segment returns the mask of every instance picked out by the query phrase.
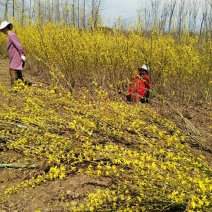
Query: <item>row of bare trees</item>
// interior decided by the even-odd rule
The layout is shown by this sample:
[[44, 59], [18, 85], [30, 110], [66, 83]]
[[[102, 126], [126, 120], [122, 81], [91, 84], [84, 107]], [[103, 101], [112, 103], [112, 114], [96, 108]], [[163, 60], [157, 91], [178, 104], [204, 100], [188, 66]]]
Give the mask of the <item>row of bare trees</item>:
[[23, 22], [23, 20], [32, 20], [51, 21], [56, 22], [62, 19], [64, 20], [66, 24], [80, 28], [83, 27], [87, 27], [92, 22], [95, 28], [100, 21], [100, 13], [101, 7], [103, 3], [103, 0], [1, 0], [0, 3], [1, 10], [0, 11], [0, 17], [5, 20], [9, 19], [13, 17], [18, 18]]
[[[21, 21], [26, 20], [38, 20], [38, 18], [42, 21], [51, 21], [56, 22], [62, 19], [64, 20], [66, 24], [80, 28], [91, 26], [90, 23], [92, 22], [95, 28], [101, 21], [101, 11], [104, 5], [104, 0], [0, 0], [0, 15], [1, 19], [6, 19], [13, 17], [19, 18]], [[191, 32], [197, 33], [198, 32], [202, 33], [206, 29], [212, 30], [212, 0], [138, 0], [138, 8], [141, 8], [137, 11], [142, 23], [142, 28], [150, 32], [157, 23], [159, 31], [163, 33], [171, 31], [173, 29], [177, 29], [180, 36], [184, 31], [185, 27]], [[123, 20], [122, 24], [126, 27], [127, 23]], [[113, 4], [111, 0], [111, 6]]]
[[141, 6], [139, 13], [143, 23], [143, 27], [147, 30], [151, 30], [157, 23], [158, 28], [161, 33], [169, 32], [173, 29], [177, 29], [179, 36], [184, 32], [185, 28], [190, 32], [196, 33], [200, 32], [200, 34], [206, 29], [212, 30], [212, 0], [150, 0], [146, 1], [140, 0]]

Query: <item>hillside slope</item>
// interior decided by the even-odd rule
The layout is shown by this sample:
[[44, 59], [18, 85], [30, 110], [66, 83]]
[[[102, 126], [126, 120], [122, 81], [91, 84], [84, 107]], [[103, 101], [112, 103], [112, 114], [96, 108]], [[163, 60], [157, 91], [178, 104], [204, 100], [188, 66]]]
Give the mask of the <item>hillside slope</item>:
[[[0, 185], [0, 209], [4, 211], [127, 211], [143, 210], [144, 211], [212, 211], [211, 195], [212, 189], [211, 184], [211, 145], [210, 140], [211, 136], [209, 108], [199, 107], [197, 119], [193, 109], [190, 120], [180, 117], [179, 112], [168, 102], [162, 104], [160, 99], [153, 99], [149, 105], [135, 104], [128, 104], [109, 100], [107, 92], [100, 90], [95, 91], [98, 101], [92, 102], [88, 91], [84, 91], [78, 100], [62, 89], [48, 89], [42, 86], [34, 87], [26, 87], [20, 84], [15, 91], [9, 91], [9, 81], [5, 80], [6, 74], [2, 74], [2, 79], [0, 109], [0, 158], [1, 164], [0, 172], [1, 176]], [[29, 73], [25, 73], [28, 79], [32, 78]], [[1, 73], [7, 72], [4, 68]], [[206, 156], [205, 159], [200, 153]], [[5, 61], [0, 62], [5, 65]]]

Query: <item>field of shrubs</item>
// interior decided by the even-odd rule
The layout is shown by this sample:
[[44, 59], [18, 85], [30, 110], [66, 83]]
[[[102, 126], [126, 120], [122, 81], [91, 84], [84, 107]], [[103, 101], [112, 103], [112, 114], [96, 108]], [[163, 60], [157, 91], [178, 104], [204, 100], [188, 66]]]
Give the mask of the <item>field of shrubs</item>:
[[[81, 30], [67, 26], [62, 22], [57, 24], [50, 23], [42, 24], [37, 23], [20, 27], [20, 23], [14, 23], [14, 29], [22, 43], [25, 49], [28, 60], [28, 68], [37, 73], [45, 73], [53, 82], [65, 79], [67, 85], [72, 92], [81, 86], [88, 88], [89, 90], [93, 89], [93, 81], [105, 89], [113, 86], [115, 91], [126, 91], [126, 87], [129, 83], [128, 79], [143, 63], [147, 63], [151, 68], [151, 78], [159, 93], [168, 95], [176, 101], [181, 103], [185, 102], [190, 104], [200, 102], [211, 102], [212, 84], [212, 65], [211, 61], [212, 43], [210, 39], [210, 32], [205, 32], [203, 36], [195, 35], [191, 35], [186, 31], [180, 38], [175, 31], [168, 34], [162, 35], [158, 34], [156, 29], [148, 34], [139, 29], [139, 23], [134, 26], [134, 30], [123, 32], [119, 27], [113, 29], [101, 27], [94, 31], [88, 29]], [[0, 40], [4, 48], [5, 36], [1, 35]]]
[[[37, 87], [29, 87], [19, 82], [13, 90], [0, 85], [0, 173], [2, 177], [0, 181], [0, 210], [16, 210], [29, 211], [26, 206], [29, 199], [35, 201], [36, 197], [30, 196], [34, 190], [44, 187], [54, 197], [50, 200], [37, 199], [40, 204], [31, 205], [30, 211], [190, 211], [212, 211], [212, 174], [211, 163], [206, 160], [204, 156], [195, 154], [190, 144], [192, 133], [189, 134], [170, 119], [164, 117], [153, 109], [161, 106], [143, 103], [127, 104], [123, 96], [126, 92], [130, 77], [143, 62], [149, 64], [151, 68], [150, 75], [152, 81], [155, 85], [154, 99], [160, 99], [160, 104], [176, 105], [197, 106], [202, 103], [207, 108], [211, 108], [212, 90], [212, 65], [211, 61], [212, 45], [208, 32], [200, 39], [198, 35], [192, 35], [186, 33], [181, 37], [177, 37], [175, 32], [161, 36], [155, 29], [152, 33], [144, 32], [136, 27], [124, 33], [120, 28], [115, 29], [101, 28], [93, 31], [87, 30], [80, 30], [66, 26], [62, 22], [57, 24], [49, 23], [40, 25], [39, 23], [21, 26], [14, 22], [14, 29], [25, 49], [27, 60], [27, 71], [32, 75], [40, 76], [41, 81]], [[93, 178], [92, 184], [95, 189], [88, 190], [77, 195], [73, 191], [73, 187], [68, 186], [76, 175], [80, 179], [88, 177]], [[58, 193], [54, 193], [49, 190], [53, 182], [66, 182], [70, 181]], [[0, 45], [2, 57], [6, 55], [5, 43], [6, 37], [0, 34]], [[185, 118], [181, 117], [195, 134], [195, 127]], [[207, 130], [211, 132], [212, 124], [207, 124]], [[211, 109], [208, 116], [211, 120]], [[211, 154], [209, 146], [207, 151]]]

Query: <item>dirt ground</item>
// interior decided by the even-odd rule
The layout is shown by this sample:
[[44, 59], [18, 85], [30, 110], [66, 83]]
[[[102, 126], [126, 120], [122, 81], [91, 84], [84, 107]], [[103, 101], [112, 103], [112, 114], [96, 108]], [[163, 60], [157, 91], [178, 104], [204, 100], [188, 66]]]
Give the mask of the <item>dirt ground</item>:
[[[2, 202], [0, 201], [0, 212], [32, 212], [36, 210], [40, 210], [46, 212], [59, 212], [66, 211], [69, 204], [77, 203], [81, 200], [88, 194], [95, 191], [99, 188], [105, 187], [109, 183], [107, 179], [94, 178], [81, 174], [67, 176], [65, 180], [61, 181], [60, 180], [52, 182], [52, 181], [47, 182], [33, 189], [29, 189], [21, 191], [14, 195], [10, 195]], [[14, 182], [18, 183], [29, 178], [29, 170], [19, 169], [14, 169], [4, 168], [0, 167], [0, 196], [1, 198], [1, 193], [5, 190], [4, 187], [12, 186]], [[4, 86], [9, 89], [11, 88], [10, 83], [10, 78], [8, 65], [9, 63], [8, 59], [0, 59], [0, 83]], [[0, 149], [0, 161], [8, 161], [8, 158], [21, 159], [22, 155], [19, 155], [17, 152], [11, 151], [2, 154], [2, 149]], [[42, 80], [37, 77], [32, 75], [25, 69], [23, 71], [23, 75], [24, 79], [33, 83], [38, 83]]]
[[[28, 189], [18, 192], [17, 194], [8, 196], [2, 203], [0, 201], [0, 212], [8, 212], [12, 211], [17, 212], [21, 211], [28, 212], [32, 212], [36, 210], [40, 210], [46, 212], [59, 212], [68, 211], [68, 206], [72, 204], [76, 204], [86, 196], [90, 193], [95, 192], [99, 188], [106, 187], [109, 183], [106, 179], [94, 178], [81, 174], [67, 176], [64, 180], [51, 181], [44, 183], [40, 186], [36, 186], [35, 188]], [[28, 171], [17, 169], [10, 170], [6, 169], [7, 170], [0, 170], [1, 179], [0, 180], [0, 186], [7, 184], [13, 184], [14, 180], [17, 183], [22, 181], [28, 178]], [[2, 189], [0, 188], [0, 194]], [[14, 151], [12, 154], [15, 155]]]
[[[107, 179], [94, 178], [86, 176], [82, 174], [75, 175], [66, 177], [64, 181], [49, 181], [33, 189], [27, 189], [22, 191], [17, 194], [8, 197], [2, 203], [0, 199], [0, 212], [20, 212], [18, 211], [27, 212], [31, 212], [36, 210], [40, 210], [46, 212], [52, 211], [53, 212], [67, 211], [67, 206], [73, 203], [77, 203], [85, 197], [88, 193], [96, 191], [99, 188], [106, 187], [110, 183]], [[190, 129], [183, 119], [167, 105], [163, 105], [163, 107], [158, 107], [159, 102], [156, 98], [150, 101], [150, 107], [157, 112], [176, 123], [179, 128], [188, 134], [191, 138], [190, 144], [193, 148], [194, 154], [198, 155], [201, 154], [205, 156], [207, 161], [212, 165], [212, 129], [208, 128], [211, 122], [210, 114], [212, 113], [212, 108], [207, 105], [198, 105], [188, 108], [186, 106], [178, 107], [178, 111], [194, 126]], [[0, 168], [0, 196], [4, 189], [5, 185], [13, 185], [14, 182], [18, 183], [30, 177], [29, 170], [21, 169], [12, 169]], [[0, 59], [0, 82], [10, 90], [10, 79], [8, 67], [9, 59]], [[17, 159], [22, 157], [18, 153], [11, 151], [2, 154], [2, 150], [0, 148], [0, 161], [6, 161], [11, 155]], [[28, 72], [24, 69], [23, 74], [25, 79], [34, 82], [39, 82], [39, 79]], [[198, 130], [200, 134], [195, 134], [194, 129]]]

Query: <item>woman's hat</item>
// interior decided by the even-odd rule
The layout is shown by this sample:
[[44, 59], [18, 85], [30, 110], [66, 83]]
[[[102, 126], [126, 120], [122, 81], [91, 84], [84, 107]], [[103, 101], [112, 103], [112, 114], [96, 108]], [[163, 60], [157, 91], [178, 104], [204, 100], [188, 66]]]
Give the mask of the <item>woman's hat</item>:
[[149, 66], [145, 64], [143, 64], [142, 67], [138, 68], [141, 70], [145, 70], [147, 73], [148, 75], [149, 70]]
[[5, 28], [9, 25], [11, 25], [10, 29], [14, 28], [13, 27], [12, 23], [5, 21], [3, 21], [0, 26], [0, 30], [1, 30]]

